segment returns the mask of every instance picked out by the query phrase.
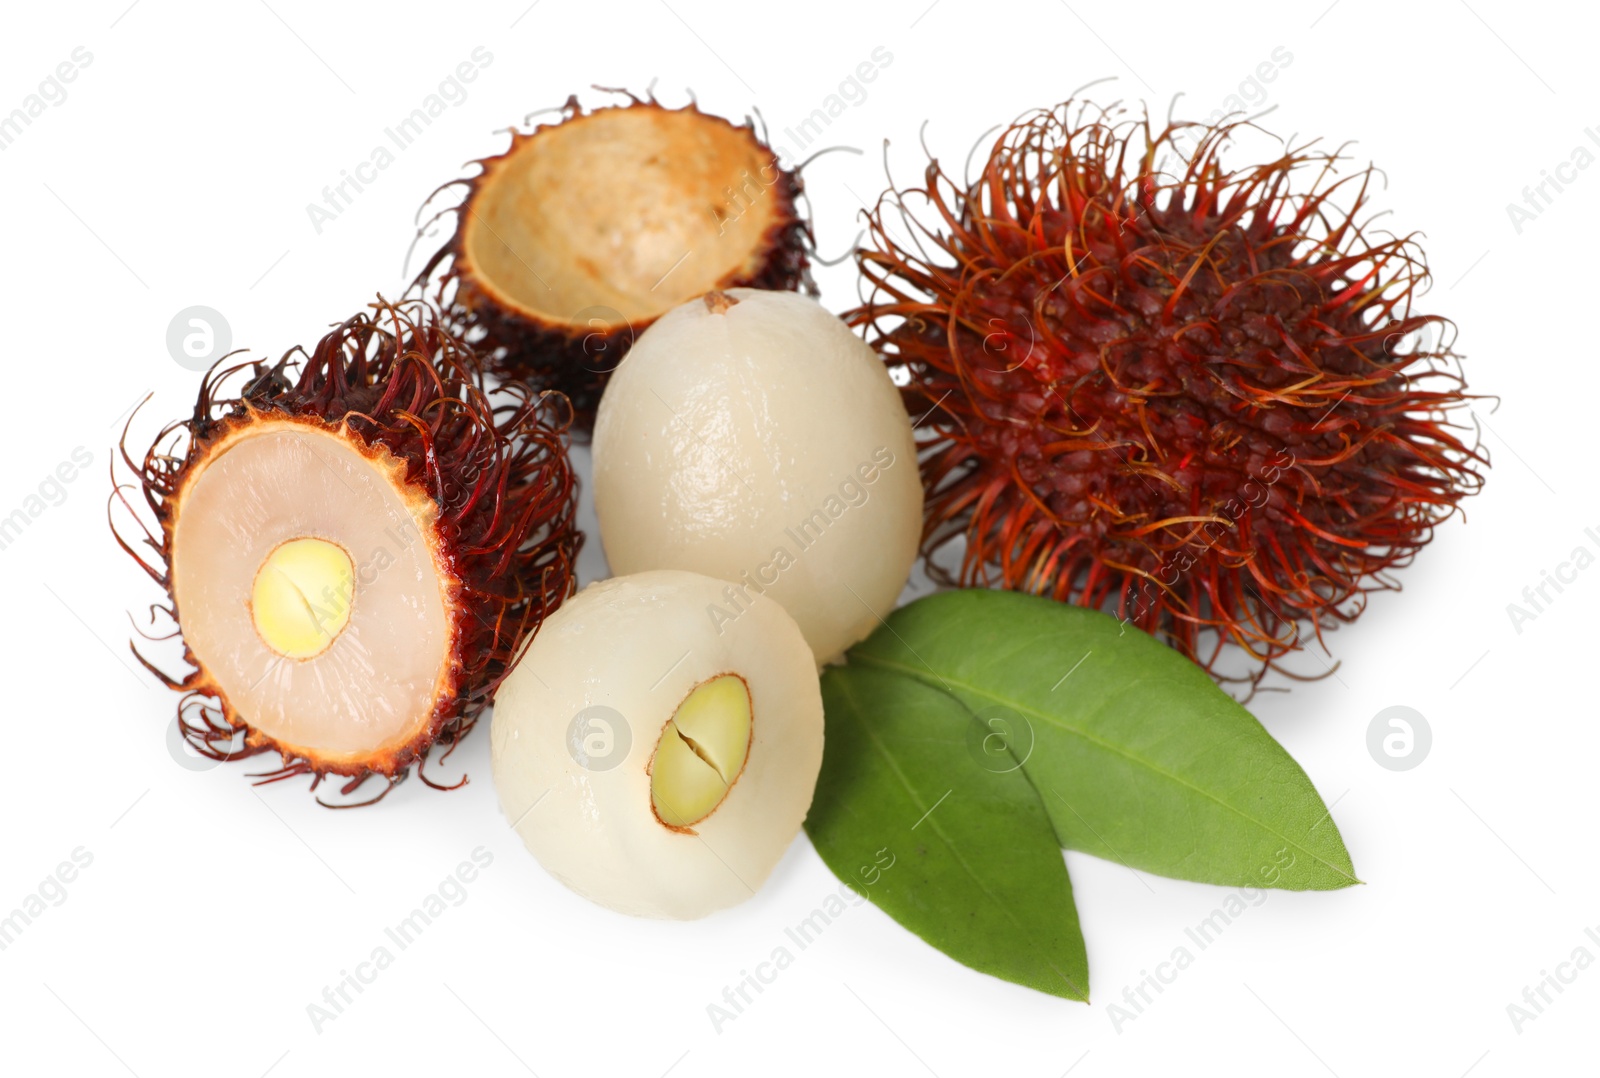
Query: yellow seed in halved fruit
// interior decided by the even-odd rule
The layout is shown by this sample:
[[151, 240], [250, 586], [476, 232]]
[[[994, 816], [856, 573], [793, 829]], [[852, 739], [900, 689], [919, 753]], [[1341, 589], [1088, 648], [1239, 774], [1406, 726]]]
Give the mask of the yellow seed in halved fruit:
[[255, 628], [262, 641], [280, 655], [296, 660], [311, 658], [326, 650], [347, 626], [354, 598], [354, 566], [348, 553], [338, 544], [317, 538], [292, 539], [275, 547], [258, 568], [252, 591], [251, 610]]

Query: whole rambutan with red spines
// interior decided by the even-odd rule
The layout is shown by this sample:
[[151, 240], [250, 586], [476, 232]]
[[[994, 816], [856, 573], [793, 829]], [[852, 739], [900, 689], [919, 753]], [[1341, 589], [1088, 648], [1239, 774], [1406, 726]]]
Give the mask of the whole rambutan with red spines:
[[532, 632], [576, 587], [576, 484], [568, 456], [569, 404], [560, 393], [535, 393], [515, 382], [491, 393], [472, 351], [423, 303], [379, 301], [335, 327], [309, 352], [293, 348], [276, 363], [219, 361], [203, 382], [191, 414], [161, 430], [141, 458], [120, 450], [134, 481], [116, 484], [112, 502], [128, 514], [115, 540], [166, 593], [151, 610], [153, 626], [168, 621], [171, 631], [147, 640], [181, 638], [187, 673], [168, 674], [133, 646], [134, 655], [168, 687], [180, 692], [178, 729], [197, 754], [219, 761], [278, 751], [283, 766], [260, 777], [267, 783], [309, 773], [314, 790], [328, 775], [343, 776], [345, 796], [373, 777], [384, 781], [380, 799], [417, 765], [419, 778], [433, 746], [451, 748], [470, 731]]
[[[958, 183], [930, 161], [923, 189], [889, 192], [869, 215], [869, 240], [857, 255], [868, 286], [852, 318], [895, 371], [918, 429], [927, 502], [924, 543], [934, 575], [945, 582], [1026, 590], [1108, 611], [1167, 640], [1215, 673], [1225, 644], [1242, 646], [1254, 681], [1312, 633], [1356, 617], [1370, 592], [1398, 586], [1388, 571], [1407, 563], [1480, 482], [1487, 457], [1452, 418], [1469, 404], [1445, 318], [1417, 306], [1430, 278], [1415, 238], [1377, 232], [1368, 216], [1374, 169], [1340, 175], [1341, 156], [1307, 144], [1285, 147], [1264, 164], [1234, 169], [1222, 156], [1248, 124], [1152, 126], [1150, 120], [1073, 101], [1024, 116], [996, 138], [977, 178]], [[944, 564], [941, 548], [964, 539], [959, 565]], [[921, 198], [932, 212], [919, 221], [906, 196]]]

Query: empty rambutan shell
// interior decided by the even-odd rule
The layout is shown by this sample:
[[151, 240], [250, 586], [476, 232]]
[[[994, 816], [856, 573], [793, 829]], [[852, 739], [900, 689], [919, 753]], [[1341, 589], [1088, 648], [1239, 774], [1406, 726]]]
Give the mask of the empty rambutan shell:
[[[1313, 633], [1358, 615], [1370, 591], [1397, 586], [1392, 576], [1479, 485], [1487, 456], [1450, 419], [1470, 403], [1451, 347], [1452, 324], [1416, 306], [1430, 275], [1414, 238], [1378, 232], [1368, 218], [1373, 169], [1339, 175], [1340, 156], [1309, 145], [1287, 146], [1263, 165], [1234, 169], [1221, 156], [1244, 124], [1165, 126], [1072, 101], [1023, 116], [996, 138], [978, 176], [956, 183], [931, 161], [923, 188], [889, 192], [869, 216], [869, 239], [857, 256], [868, 283], [863, 304], [849, 316], [894, 370], [916, 417], [927, 501], [923, 548], [943, 580], [1026, 590], [1106, 610], [1166, 639], [1218, 675], [1224, 667], [1255, 680]], [[1216, 662], [1229, 642], [1245, 648], [1244, 670]], [[939, 560], [942, 547], [964, 539], [959, 565]], [[908, 196], [929, 208], [920, 222]]]
[[[432, 745], [453, 746], [474, 724], [529, 633], [574, 589], [576, 494], [564, 435], [570, 412], [561, 395], [537, 395], [516, 384], [491, 400], [471, 350], [440, 325], [436, 313], [420, 302], [392, 305], [381, 300], [325, 335], [310, 354], [294, 349], [279, 362], [213, 368], [190, 416], [163, 429], [140, 461], [121, 451], [136, 482], [117, 486], [112, 501], [127, 510], [140, 534], [116, 540], [168, 594], [155, 609], [171, 620], [192, 671], [174, 677], [133, 649], [142, 663], [183, 697], [177, 723], [193, 750], [216, 760], [277, 751], [283, 766], [262, 778], [346, 776], [345, 796], [375, 775], [387, 781], [380, 798], [417, 763], [419, 776]], [[155, 522], [148, 525], [128, 496], [136, 490]]]
[[513, 134], [506, 152], [477, 162], [478, 173], [445, 185], [465, 188], [460, 204], [434, 216], [454, 215], [454, 232], [424, 266], [416, 286], [434, 293], [454, 325], [497, 372], [563, 391], [573, 401], [576, 429], [586, 434], [606, 380], [639, 333], [672, 307], [706, 292], [738, 286], [815, 292], [808, 274], [809, 227], [800, 211], [801, 182], [797, 172], [784, 169], [750, 121], [740, 126], [691, 105], [675, 109], [629, 95], [628, 104], [586, 110], [571, 96], [557, 121]]

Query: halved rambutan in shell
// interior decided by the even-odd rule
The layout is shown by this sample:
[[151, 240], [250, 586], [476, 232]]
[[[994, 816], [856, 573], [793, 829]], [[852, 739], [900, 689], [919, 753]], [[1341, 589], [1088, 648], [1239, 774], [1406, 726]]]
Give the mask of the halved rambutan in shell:
[[630, 103], [584, 111], [573, 96], [561, 110], [561, 120], [513, 135], [506, 152], [477, 162], [478, 173], [445, 185], [465, 188], [461, 203], [434, 216], [454, 215], [454, 232], [416, 278], [419, 290], [432, 286], [453, 324], [499, 372], [566, 393], [574, 404], [576, 426], [586, 433], [605, 382], [639, 333], [666, 311], [705, 292], [739, 286], [778, 290], [813, 289], [807, 269], [810, 230], [798, 207], [802, 188], [798, 173], [783, 168], [750, 121], [740, 126], [691, 105], [674, 110], [630, 95]]
[[[166, 674], [134, 647], [134, 654], [171, 688], [185, 693], [177, 721], [195, 751], [220, 760], [277, 751], [283, 764], [266, 782], [302, 774], [346, 776], [346, 796], [374, 775], [388, 781], [380, 798], [417, 763], [419, 776], [432, 745], [453, 745], [469, 730], [507, 672], [521, 642], [574, 588], [576, 496], [564, 437], [570, 409], [560, 394], [534, 395], [518, 384], [490, 399], [472, 353], [425, 304], [380, 302], [325, 335], [309, 356], [295, 349], [273, 366], [258, 363], [215, 369], [204, 382], [191, 417], [163, 429], [141, 461], [121, 452], [138, 483], [117, 485], [112, 502], [127, 509], [143, 534], [116, 540], [167, 591], [168, 601], [154, 608], [172, 621], [192, 670], [180, 677]], [[127, 496], [136, 487], [156, 524], [148, 527]], [[224, 389], [242, 379], [237, 396]]]
[[[857, 255], [868, 285], [864, 304], [849, 316], [897, 373], [917, 429], [927, 501], [923, 546], [936, 579], [1030, 591], [1108, 611], [1168, 641], [1221, 677], [1224, 648], [1238, 644], [1245, 661], [1226, 672], [1255, 681], [1312, 633], [1357, 616], [1371, 591], [1398, 586], [1388, 571], [1408, 562], [1479, 485], [1487, 457], [1454, 417], [1469, 406], [1448, 321], [1420, 306], [1430, 275], [1415, 238], [1382, 232], [1370, 222], [1371, 167], [1340, 175], [1341, 155], [1308, 145], [1277, 145], [1263, 165], [1230, 168], [1221, 151], [1251, 125], [1172, 123], [1163, 128], [1079, 101], [1027, 114], [997, 137], [978, 176], [956, 182], [931, 161], [922, 188], [890, 191], [870, 215], [868, 243]], [[961, 546], [958, 566], [939, 560], [947, 544]], [[919, 220], [908, 199], [928, 207]]]

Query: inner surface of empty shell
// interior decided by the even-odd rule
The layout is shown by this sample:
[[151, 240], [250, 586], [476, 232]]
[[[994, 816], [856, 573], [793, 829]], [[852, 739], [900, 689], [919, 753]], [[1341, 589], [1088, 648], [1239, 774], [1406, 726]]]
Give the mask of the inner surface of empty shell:
[[793, 213], [771, 150], [760, 143], [751, 130], [696, 111], [639, 106], [596, 110], [518, 140], [505, 156], [488, 162], [462, 226], [464, 259], [482, 286], [504, 304], [553, 323], [600, 321], [610, 325], [647, 322], [680, 302], [760, 270], [772, 229]]
[[187, 644], [218, 689], [242, 718], [283, 747], [307, 750], [329, 764], [379, 764], [426, 731], [449, 673], [450, 637], [443, 584], [431, 538], [432, 503], [404, 485], [396, 463], [385, 454], [370, 457], [336, 434], [304, 423], [265, 420], [246, 427], [216, 446], [182, 490], [171, 550], [172, 584]]

